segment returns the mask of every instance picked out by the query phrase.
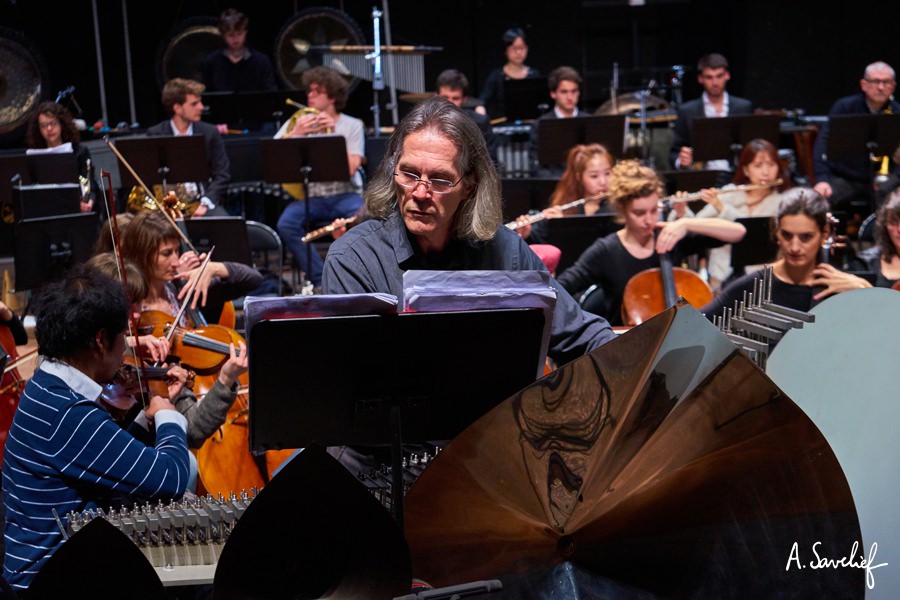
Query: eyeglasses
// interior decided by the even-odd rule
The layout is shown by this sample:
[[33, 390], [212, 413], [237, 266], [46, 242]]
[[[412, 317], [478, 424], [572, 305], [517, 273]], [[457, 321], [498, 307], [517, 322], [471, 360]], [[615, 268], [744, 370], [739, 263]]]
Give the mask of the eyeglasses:
[[48, 121], [43, 123], [39, 123], [39, 128], [42, 129], [47, 129], [58, 126], [59, 125], [59, 121], [54, 119], [55, 120]]
[[424, 180], [411, 173], [402, 171], [398, 171], [393, 174], [398, 184], [406, 188], [416, 188], [420, 183], [426, 186], [426, 189], [436, 194], [445, 194], [450, 192], [461, 182], [465, 175], [455, 182], [442, 179], [436, 179]]
[[875, 86], [882, 85], [887, 87], [894, 86], [896, 83], [894, 79], [879, 79], [865, 78], [865, 81]]

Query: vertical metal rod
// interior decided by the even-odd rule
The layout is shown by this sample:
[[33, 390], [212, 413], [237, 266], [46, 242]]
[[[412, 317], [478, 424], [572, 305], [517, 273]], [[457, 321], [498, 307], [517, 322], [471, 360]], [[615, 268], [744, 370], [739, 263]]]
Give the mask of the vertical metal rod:
[[[388, 0], [382, 0], [382, 9], [384, 21], [385, 37], [386, 45], [392, 46], [392, 38], [390, 20], [389, 5]], [[392, 124], [396, 126], [399, 122], [397, 95], [396, 90], [396, 85], [389, 85], [390, 108], [392, 116]]]
[[130, 124], [133, 125], [137, 123], [133, 77], [132, 59], [131, 55], [129, 27], [126, 0], [122, 0], [121, 4], [122, 8], [123, 27], [126, 67], [126, 77], [128, 90], [130, 117]]
[[97, 0], [92, 0], [93, 20], [96, 53], [97, 57], [97, 65], [100, 91], [101, 113], [101, 117], [104, 127], [109, 124], [106, 99], [105, 82], [103, 67], [102, 53], [100, 39], [98, 11]]

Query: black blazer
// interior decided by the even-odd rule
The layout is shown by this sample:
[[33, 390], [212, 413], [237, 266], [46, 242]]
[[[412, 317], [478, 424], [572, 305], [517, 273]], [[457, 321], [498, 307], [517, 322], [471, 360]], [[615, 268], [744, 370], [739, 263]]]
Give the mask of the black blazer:
[[[692, 119], [705, 117], [702, 97], [684, 103], [679, 107], [674, 127], [673, 142], [669, 154], [670, 166], [674, 169], [679, 150], [685, 146], [692, 147], [691, 138]], [[728, 94], [728, 116], [748, 115], [753, 113], [753, 106], [750, 100]]]
[[[227, 184], [230, 180], [230, 163], [224, 145], [224, 141], [215, 126], [204, 122], [195, 122], [193, 126], [193, 135], [203, 135], [210, 172], [210, 179], [207, 183], [204, 195], [210, 199], [218, 207], [224, 198]], [[156, 136], [173, 136], [169, 119], [147, 129], [147, 135]]]

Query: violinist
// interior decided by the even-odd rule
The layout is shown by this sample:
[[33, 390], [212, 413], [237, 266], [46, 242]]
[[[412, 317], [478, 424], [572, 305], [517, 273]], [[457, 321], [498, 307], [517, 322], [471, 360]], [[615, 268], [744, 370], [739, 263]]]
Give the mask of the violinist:
[[622, 229], [595, 241], [578, 259], [575, 263], [560, 275], [559, 282], [569, 293], [578, 293], [596, 284], [602, 292], [602, 300], [594, 310], [615, 325], [623, 322], [621, 314], [622, 297], [627, 284], [633, 276], [645, 270], [660, 267], [659, 253], [671, 253], [673, 263], [677, 265], [685, 257], [725, 242], [733, 243], [740, 240], [746, 232], [742, 225], [719, 218], [682, 219], [672, 222], [660, 222], [660, 200], [664, 187], [659, 175], [651, 168], [641, 165], [637, 160], [626, 160], [615, 165], [612, 169], [609, 188], [611, 200], [624, 225]]
[[186, 422], [166, 397], [153, 396], [146, 411], [158, 434], [155, 447], [148, 447], [123, 430], [98, 403], [103, 384], [111, 380], [122, 364], [129, 307], [120, 284], [104, 276], [82, 269], [64, 278], [51, 282], [39, 291], [35, 298], [36, 337], [42, 361], [25, 388], [7, 440], [3, 464], [3, 496], [6, 507], [6, 551], [3, 577], [18, 592], [25, 590], [48, 559], [65, 541], [54, 513], [64, 522], [67, 512], [84, 510], [92, 506], [107, 506], [110, 497], [125, 492], [151, 501], [167, 501], [184, 493], [187, 482], [189, 461], [186, 439]]
[[[240, 263], [228, 262], [211, 262], [201, 274], [199, 267], [201, 257], [192, 252], [180, 254], [181, 238], [176, 230], [159, 211], [145, 211], [135, 216], [122, 237], [122, 251], [125, 257], [135, 262], [147, 280], [149, 292], [142, 305], [143, 310], [156, 310], [172, 316], [177, 315], [193, 281], [197, 280], [196, 290], [190, 308], [205, 307], [202, 314], [217, 317], [224, 302], [241, 297], [253, 291], [262, 283], [263, 277], [256, 269]], [[184, 280], [189, 285], [179, 286]], [[189, 325], [186, 319], [180, 325]]]
[[[551, 196], [548, 207], [541, 212], [543, 219], [529, 225], [529, 215], [523, 215], [517, 219], [517, 232], [530, 243], [537, 244], [546, 243], [546, 219], [575, 215], [592, 215], [609, 208], [609, 203], [607, 197], [609, 178], [614, 161], [613, 157], [603, 145], [595, 144], [578, 144], [571, 148], [567, 155], [566, 169]], [[575, 206], [570, 205], [582, 201]]]
[[[671, 217], [720, 217], [731, 221], [746, 217], [771, 217], [775, 215], [783, 193], [790, 186], [790, 179], [786, 167], [779, 157], [777, 148], [769, 141], [757, 138], [745, 144], [740, 153], [732, 184], [727, 185], [718, 190], [712, 188], [701, 190], [701, 197], [707, 204], [694, 215], [685, 202], [674, 203]], [[711, 287], [716, 290], [732, 276], [731, 257], [731, 244], [709, 250], [708, 269]], [[759, 270], [763, 265], [747, 265], [744, 273]]]
[[[189, 448], [198, 448], [225, 422], [228, 412], [238, 396], [239, 377], [248, 370], [248, 354], [244, 343], [239, 341], [237, 349], [231, 345], [229, 356], [219, 371], [215, 381], [201, 401], [185, 384], [189, 377], [187, 370], [177, 365], [171, 365], [166, 373], [171, 384], [169, 397], [177, 410], [186, 417], [188, 444]], [[148, 287], [140, 270], [129, 260], [125, 259], [126, 281], [126, 292], [132, 316], [136, 323], [140, 316], [142, 303], [147, 294]], [[154, 362], [161, 362], [167, 357], [168, 343], [164, 338], [156, 338], [151, 335], [142, 335], [138, 338], [140, 348], [150, 354]], [[118, 268], [115, 258], [110, 252], [93, 256], [85, 266], [115, 280]], [[136, 437], [148, 443], [153, 442], [146, 414], [140, 413], [128, 430]], [[127, 336], [128, 343], [134, 348], [133, 337]]]
[[859, 253], [853, 270], [870, 271], [876, 274], [875, 286], [880, 287], [894, 287], [900, 280], [900, 190], [895, 190], [886, 199], [877, 213], [874, 229], [875, 245]]
[[[846, 273], [827, 263], [820, 263], [821, 251], [830, 231], [828, 202], [811, 188], [795, 187], [784, 194], [775, 217], [775, 237], [779, 247], [780, 258], [773, 263], [772, 303], [807, 312], [823, 299], [846, 290], [873, 287], [865, 279]], [[738, 278], [726, 286], [718, 297], [700, 309], [709, 319], [722, 314], [722, 309], [734, 307], [736, 301], [742, 300], [745, 292], [752, 292], [756, 275], [752, 273]]]

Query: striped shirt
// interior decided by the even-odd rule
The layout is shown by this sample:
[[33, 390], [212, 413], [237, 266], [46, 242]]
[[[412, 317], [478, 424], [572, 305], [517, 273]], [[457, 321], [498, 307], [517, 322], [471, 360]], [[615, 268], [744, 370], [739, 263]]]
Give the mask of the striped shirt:
[[145, 446], [119, 427], [97, 402], [101, 387], [80, 371], [61, 362], [47, 360], [43, 362], [23, 391], [7, 440], [2, 469], [2, 484], [6, 513], [4, 577], [14, 589], [26, 589], [42, 566], [64, 541], [53, 513], [54, 508], [64, 524], [69, 511], [81, 511], [95, 505], [107, 509], [103, 502], [114, 494], [131, 494], [148, 500], [167, 499], [181, 495], [187, 483], [188, 461], [185, 417], [172, 410], [159, 411], [154, 419], [157, 427], [156, 448]]

